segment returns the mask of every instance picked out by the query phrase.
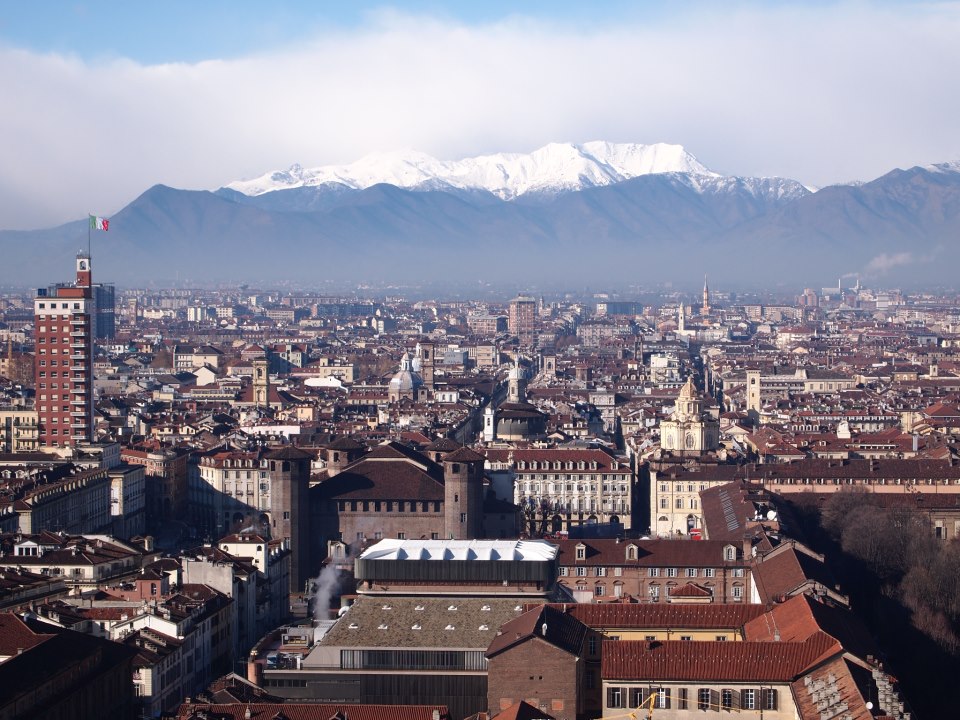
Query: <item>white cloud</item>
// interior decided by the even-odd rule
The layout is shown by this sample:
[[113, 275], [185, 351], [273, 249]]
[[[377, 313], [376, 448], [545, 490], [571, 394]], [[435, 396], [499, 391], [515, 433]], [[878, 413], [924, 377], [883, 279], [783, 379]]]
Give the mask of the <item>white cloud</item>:
[[812, 185], [874, 177], [896, 166], [960, 159], [960, 139], [955, 132], [960, 96], [950, 90], [960, 68], [960, 8], [957, 4], [896, 6], [857, 3], [815, 7], [712, 6], [649, 25], [613, 18], [584, 29], [515, 18], [482, 27], [382, 12], [361, 29], [317, 36], [312, 42], [237, 60], [146, 66], [126, 60], [87, 62], [74, 58], [0, 48], [0, 95], [8, 100], [0, 117], [0, 228], [38, 227], [81, 217], [88, 212], [113, 213], [153, 183], [207, 189], [297, 162], [310, 166], [352, 161], [374, 151], [417, 149], [447, 159], [489, 152], [528, 151], [552, 141], [680, 142], [711, 168], [728, 173], [790, 176]]
[[864, 268], [864, 274], [870, 276], [885, 275], [894, 268], [912, 264], [915, 260], [911, 253], [905, 252], [891, 254], [883, 253], [871, 259]]

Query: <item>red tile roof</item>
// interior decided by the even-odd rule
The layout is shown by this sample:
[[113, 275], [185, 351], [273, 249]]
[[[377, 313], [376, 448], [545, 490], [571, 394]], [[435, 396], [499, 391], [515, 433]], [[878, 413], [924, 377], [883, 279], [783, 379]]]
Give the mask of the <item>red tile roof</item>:
[[588, 627], [572, 616], [550, 605], [539, 605], [503, 625], [492, 641], [487, 651], [487, 657], [491, 657], [508, 648], [535, 636], [573, 655], [579, 655]]
[[35, 632], [30, 628], [17, 616], [11, 613], [0, 613], [0, 655], [7, 656], [15, 656], [21, 651], [25, 651], [54, 636], [51, 634], [44, 634]]
[[441, 718], [450, 718], [446, 705], [362, 705], [295, 703], [274, 704], [258, 703], [207, 704], [203, 703], [183, 703], [176, 713], [176, 720], [198, 720], [203, 717], [209, 720], [281, 720], [330, 720], [334, 718], [348, 718], [352, 720], [433, 720], [433, 712], [438, 710]]
[[762, 615], [764, 611], [763, 606], [746, 604], [740, 605], [711, 604], [707, 605], [681, 605], [642, 603], [630, 604], [612, 603], [608, 604], [573, 604], [552, 606], [565, 611], [593, 629], [661, 628], [665, 627], [690, 630], [722, 628], [739, 629], [746, 623]]
[[839, 643], [825, 633], [818, 633], [801, 642], [765, 642], [615, 641], [602, 643], [602, 676], [604, 680], [624, 680], [692, 682], [696, 681], [785, 682], [793, 681], [809, 668], [842, 651]]

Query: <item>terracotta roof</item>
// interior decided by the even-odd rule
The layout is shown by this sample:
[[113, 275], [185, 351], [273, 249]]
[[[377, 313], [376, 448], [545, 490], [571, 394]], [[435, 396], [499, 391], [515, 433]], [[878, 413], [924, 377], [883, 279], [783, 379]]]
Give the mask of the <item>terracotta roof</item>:
[[319, 485], [321, 496], [330, 499], [361, 500], [395, 500], [440, 501], [444, 499], [442, 467], [420, 453], [397, 443], [381, 444], [350, 465], [342, 472]]
[[[614, 539], [592, 539], [586, 540], [559, 538], [550, 540], [560, 548], [558, 563], [562, 566], [573, 566], [578, 565], [658, 567], [742, 567], [746, 563], [742, 560], [725, 561], [723, 549], [732, 543], [716, 540], [699, 541], [664, 539], [629, 541], [618, 541]], [[580, 545], [585, 545], [585, 559], [576, 560], [576, 548]], [[631, 545], [637, 548], [636, 559], [627, 560], [627, 550]], [[740, 540], [735, 544], [740, 548]]]
[[269, 451], [265, 455], [266, 458], [280, 460], [310, 460], [315, 459], [315, 455], [309, 452], [290, 446], [286, 446], [281, 448]]
[[825, 665], [816, 669], [793, 683], [793, 694], [796, 701], [798, 713], [805, 720], [819, 720], [824, 716], [835, 717], [842, 708], [842, 717], [852, 720], [875, 720], [873, 715], [866, 705], [867, 701], [861, 688], [867, 690], [868, 696], [874, 683], [869, 670], [854, 664], [841, 657], [832, 660]]
[[201, 703], [184, 703], [177, 709], [176, 720], [243, 720], [247, 718], [253, 720], [346, 720], [432, 720], [434, 711], [438, 711], [441, 718], [450, 719], [445, 705], [361, 705], [297, 703], [272, 704], [258, 703], [205, 704]]
[[555, 720], [555, 717], [531, 704], [521, 700], [515, 703], [508, 708], [493, 716], [490, 720]]
[[602, 676], [604, 680], [703, 682], [715, 681], [770, 682], [791, 682], [813, 665], [841, 651], [839, 644], [826, 633], [818, 633], [801, 642], [763, 642], [615, 641], [602, 643]]
[[531, 638], [536, 638], [549, 643], [573, 655], [580, 653], [588, 627], [572, 616], [549, 605], [543, 605], [525, 612], [521, 616], [502, 625], [490, 645], [486, 654], [488, 658]]
[[444, 462], [454, 462], [469, 463], [482, 462], [486, 459], [481, 455], [466, 447], [460, 447], [460, 448], [443, 457]]
[[29, 627], [17, 616], [11, 613], [0, 613], [0, 655], [7, 656], [16, 656], [18, 652], [27, 650], [40, 644], [54, 635], [35, 632]]
[[691, 582], [689, 582], [681, 586], [670, 588], [668, 594], [672, 597], [707, 598], [712, 597], [712, 592], [706, 588]]
[[764, 609], [761, 605], [737, 604], [674, 605], [670, 604], [639, 603], [581, 604], [553, 605], [590, 627], [596, 629], [658, 628], [665, 627], [690, 630], [722, 628], [739, 629], [746, 623], [764, 614]]
[[836, 583], [828, 567], [821, 561], [804, 552], [800, 552], [792, 547], [787, 547], [761, 559], [753, 565], [752, 572], [756, 586], [764, 603], [772, 602], [780, 596], [789, 595], [808, 582], [817, 582], [832, 589]]
[[862, 623], [850, 610], [820, 602], [806, 595], [798, 595], [781, 604], [774, 606], [769, 613], [751, 621], [744, 626], [745, 637], [750, 641], [780, 640], [785, 642], [805, 640], [819, 633], [827, 635], [836, 641], [845, 651], [863, 659], [868, 655], [878, 656], [879, 651], [871, 635]]
[[357, 442], [348, 436], [341, 436], [327, 445], [327, 449], [347, 451], [355, 451], [364, 450], [365, 446]]

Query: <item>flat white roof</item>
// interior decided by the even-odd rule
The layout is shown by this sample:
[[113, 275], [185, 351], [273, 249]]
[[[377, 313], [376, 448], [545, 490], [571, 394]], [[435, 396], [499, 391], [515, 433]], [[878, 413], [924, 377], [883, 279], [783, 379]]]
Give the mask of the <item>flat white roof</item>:
[[360, 555], [360, 559], [367, 560], [468, 560], [489, 561], [493, 560], [512, 561], [554, 561], [559, 553], [559, 547], [543, 540], [412, 540], [384, 539], [369, 548]]

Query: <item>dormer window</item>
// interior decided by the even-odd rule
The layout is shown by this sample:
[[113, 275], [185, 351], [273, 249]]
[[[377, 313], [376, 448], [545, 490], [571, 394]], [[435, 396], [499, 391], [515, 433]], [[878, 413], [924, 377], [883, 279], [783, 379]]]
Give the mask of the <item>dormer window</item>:
[[627, 546], [626, 551], [626, 560], [637, 560], [637, 547], [633, 544]]
[[576, 560], [585, 560], [586, 552], [586, 546], [581, 544], [576, 546], [575, 552], [576, 554]]
[[728, 545], [724, 547], [724, 560], [728, 561], [732, 561], [736, 560], [736, 549], [733, 545]]

